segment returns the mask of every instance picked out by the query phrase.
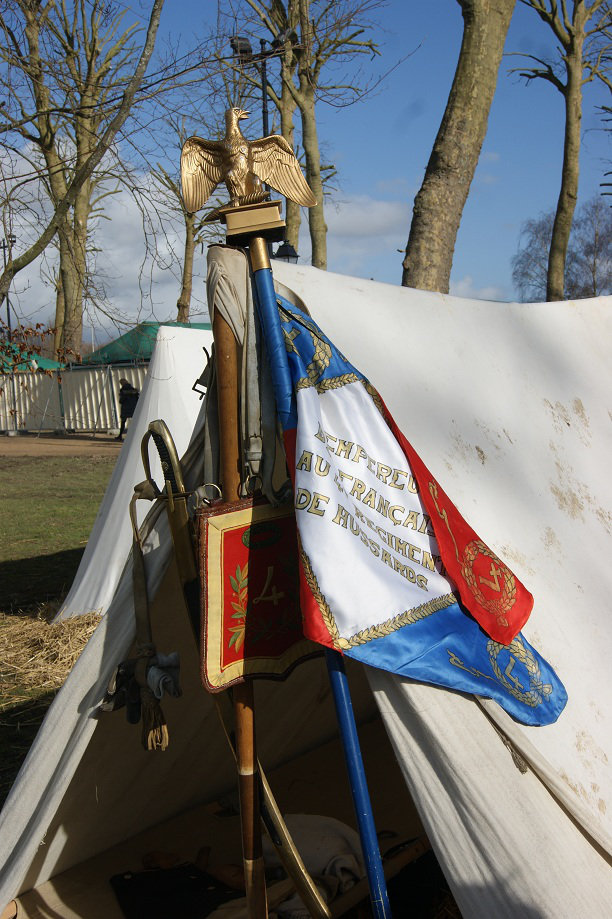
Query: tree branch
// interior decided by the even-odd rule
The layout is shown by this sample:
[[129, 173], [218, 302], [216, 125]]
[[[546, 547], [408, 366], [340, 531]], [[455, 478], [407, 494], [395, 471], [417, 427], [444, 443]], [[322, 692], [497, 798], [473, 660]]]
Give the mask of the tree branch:
[[56, 206], [53, 216], [35, 243], [25, 252], [17, 258], [11, 260], [0, 277], [0, 304], [4, 300], [12, 280], [17, 273], [31, 263], [44, 249], [52, 239], [74, 203], [81, 187], [88, 179], [110, 146], [118, 131], [126, 120], [138, 89], [143, 79], [154, 48], [164, 0], [154, 0], [153, 8], [149, 20], [145, 42], [137, 65], [124, 93], [120, 107], [93, 151], [76, 172], [62, 201]]

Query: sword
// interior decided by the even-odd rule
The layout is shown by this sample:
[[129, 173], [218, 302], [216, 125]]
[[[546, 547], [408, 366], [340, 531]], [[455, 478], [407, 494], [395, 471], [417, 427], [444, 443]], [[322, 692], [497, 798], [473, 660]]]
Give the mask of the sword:
[[[195, 536], [191, 519], [188, 512], [187, 503], [190, 494], [185, 487], [180, 462], [172, 436], [165, 422], [161, 419], [151, 421], [141, 443], [141, 454], [146, 477], [153, 488], [156, 495], [165, 499], [176, 564], [194, 636], [199, 644], [200, 623], [199, 600], [199, 583], [195, 552]], [[149, 454], [149, 442], [152, 438], [160, 459], [164, 481], [163, 489], [159, 488], [152, 477]]]

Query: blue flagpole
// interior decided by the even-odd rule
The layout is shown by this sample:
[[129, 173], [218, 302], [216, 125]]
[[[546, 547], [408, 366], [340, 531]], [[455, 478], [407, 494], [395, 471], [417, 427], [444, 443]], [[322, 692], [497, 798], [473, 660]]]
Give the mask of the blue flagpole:
[[[327, 666], [334, 698], [338, 722], [349, 778], [369, 886], [372, 911], [374, 919], [391, 919], [391, 913], [380, 852], [359, 742], [349, 688], [342, 657], [338, 652], [328, 649], [326, 653]], [[250, 252], [258, 307], [263, 320], [270, 364], [278, 360], [286, 361], [286, 350], [279, 319], [272, 273], [267, 257], [260, 243], [256, 247], [256, 253]], [[286, 394], [277, 392], [277, 404], [283, 405]]]
[[382, 862], [372, 810], [349, 688], [342, 655], [337, 651], [326, 649], [326, 659], [344, 751], [355, 811], [357, 819], [370, 891], [372, 912], [375, 919], [390, 919], [391, 914]]

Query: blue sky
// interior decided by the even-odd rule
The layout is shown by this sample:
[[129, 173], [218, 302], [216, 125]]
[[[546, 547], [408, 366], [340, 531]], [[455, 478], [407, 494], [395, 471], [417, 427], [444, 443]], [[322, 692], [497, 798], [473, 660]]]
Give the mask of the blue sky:
[[[433, 0], [427, 3], [394, 1], [381, 18], [386, 29], [382, 67], [413, 50], [412, 56], [388, 78], [376, 96], [342, 111], [319, 106], [320, 135], [327, 158], [338, 166], [340, 186], [335, 209], [329, 207], [330, 269], [393, 283], [400, 283], [402, 255], [395, 250], [405, 248], [414, 196], [419, 189], [452, 82], [461, 41], [462, 17], [456, 0]], [[494, 299], [514, 299], [510, 260], [516, 249], [521, 223], [555, 206], [559, 190], [563, 131], [562, 95], [542, 80], [528, 86], [509, 70], [519, 65], [519, 58], [504, 56], [482, 153], [460, 226], [451, 278], [452, 291]], [[612, 152], [610, 138], [593, 108], [609, 100], [609, 90], [586, 86], [579, 202], [597, 193]], [[550, 53], [552, 34], [538, 18], [519, 3], [513, 16], [505, 51], [526, 51], [539, 55]], [[373, 233], [367, 234], [370, 219]]]
[[[318, 127], [323, 160], [337, 166], [336, 188], [327, 204], [329, 270], [399, 285], [401, 278], [401, 263], [409, 229], [414, 195], [418, 191], [450, 90], [462, 36], [462, 14], [456, 0], [393, 0], [373, 14], [381, 28], [374, 33], [382, 54], [365, 65], [373, 78], [407, 55], [407, 59], [390, 74], [374, 94], [345, 109], [318, 104]], [[522, 222], [556, 206], [560, 178], [563, 128], [562, 96], [542, 80], [528, 86], [509, 70], [520, 65], [519, 58], [504, 56], [482, 153], [459, 231], [451, 279], [451, 294], [506, 301], [516, 297], [511, 278], [511, 257], [515, 252]], [[106, 273], [106, 285], [117, 312], [127, 319], [175, 318], [178, 292], [180, 236], [168, 241], [167, 268], [154, 270], [152, 288], [140, 275], [141, 247], [141, 216], [127, 199], [107, 198], [108, 221], [100, 222], [97, 261]], [[608, 90], [591, 85], [585, 88], [579, 204], [598, 192], [605, 170], [610, 167], [612, 135], [604, 131], [594, 107], [610, 100]], [[194, 37], [216, 25], [216, 0], [166, 0], [159, 43], [170, 37], [186, 49], [193, 45]], [[554, 54], [553, 34], [519, 1], [510, 28], [505, 53], [523, 51], [546, 57]], [[36, 322], [53, 315], [53, 288], [40, 284], [35, 266], [17, 279], [13, 297], [17, 313]], [[205, 309], [203, 289], [206, 256], [199, 256], [194, 292], [194, 318], [201, 319]], [[109, 320], [96, 314], [85, 321], [88, 328], [94, 324], [96, 340], [113, 329]], [[242, 124], [248, 137], [261, 136], [260, 110], [254, 105], [251, 120]], [[308, 264], [309, 242], [305, 231], [300, 240], [301, 261]], [[270, 80], [274, 80], [276, 62], [269, 62]], [[146, 10], [148, 3], [134, 4]]]
[[[393, 0], [371, 15], [381, 26], [374, 33], [382, 54], [366, 65], [373, 75], [382, 74], [403, 57], [410, 56], [388, 76], [375, 93], [350, 107], [335, 108], [320, 102], [317, 108], [319, 137], [324, 161], [337, 166], [336, 189], [327, 205], [329, 270], [396, 284], [401, 282], [401, 263], [408, 234], [414, 197], [420, 186], [451, 87], [462, 38], [462, 15], [457, 0]], [[509, 71], [522, 63], [509, 52], [525, 52], [552, 58], [556, 49], [552, 32], [534, 13], [518, 2], [512, 19], [482, 153], [460, 227], [451, 277], [451, 292], [488, 299], [510, 300], [516, 297], [511, 278], [511, 257], [515, 253], [522, 222], [555, 207], [559, 189], [564, 121], [562, 95], [549, 84], [539, 80], [528, 85]], [[600, 191], [599, 185], [612, 157], [612, 144], [594, 107], [610, 102], [607, 88], [591, 84], [585, 88], [579, 204]], [[200, 22], [214, 24], [216, 4], [172, 0], [166, 11], [166, 22], [174, 29], [186, 10], [195, 30]], [[245, 134], [258, 137], [261, 131], [260, 113], [254, 106], [251, 121], [243, 123]], [[303, 231], [299, 249], [308, 264], [309, 240]], [[277, 65], [269, 63], [270, 81]]]

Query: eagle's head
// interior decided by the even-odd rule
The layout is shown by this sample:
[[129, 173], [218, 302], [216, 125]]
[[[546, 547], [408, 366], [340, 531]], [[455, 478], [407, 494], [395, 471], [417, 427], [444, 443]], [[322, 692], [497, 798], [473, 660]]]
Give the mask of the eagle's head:
[[229, 134], [235, 132], [238, 128], [239, 121], [248, 118], [250, 112], [234, 106], [233, 108], [227, 109], [225, 113], [226, 130]]

